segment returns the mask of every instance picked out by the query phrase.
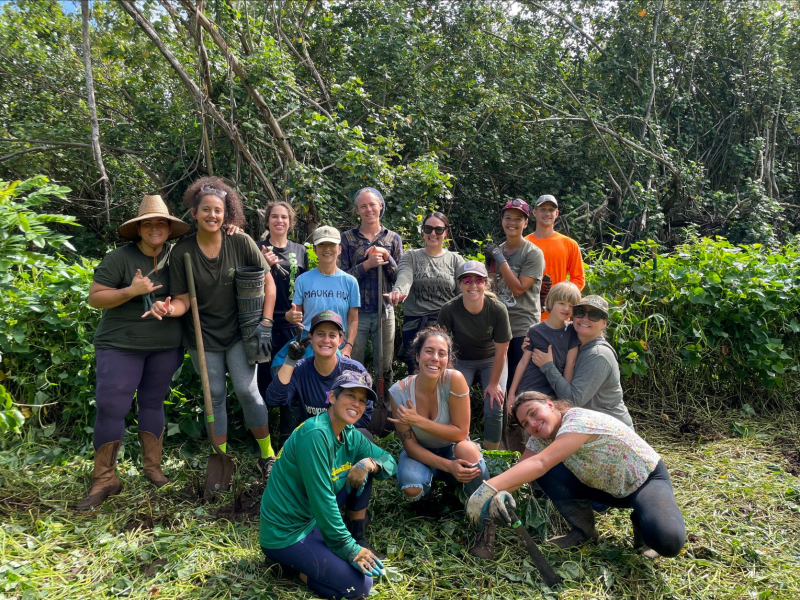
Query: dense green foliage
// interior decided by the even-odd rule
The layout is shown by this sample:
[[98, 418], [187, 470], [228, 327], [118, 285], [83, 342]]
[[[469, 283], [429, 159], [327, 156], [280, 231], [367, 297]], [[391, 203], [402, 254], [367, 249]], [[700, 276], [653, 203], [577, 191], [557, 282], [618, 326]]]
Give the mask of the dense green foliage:
[[[498, 229], [496, 210], [509, 195], [531, 199], [549, 191], [562, 199], [561, 227], [589, 248], [604, 242], [655, 239], [671, 247], [686, 239], [686, 227], [739, 242], [780, 246], [797, 230], [800, 169], [800, 44], [796, 35], [800, 14], [794, 0], [623, 0], [601, 3], [589, 1], [411, 0], [204, 2], [207, 28], [199, 27], [189, 0], [97, 1], [92, 3], [91, 39], [93, 68], [104, 158], [111, 180], [111, 224], [125, 219], [143, 193], [161, 192], [175, 207], [189, 180], [211, 171], [233, 180], [246, 195], [253, 230], [262, 228], [255, 211], [266, 199], [286, 196], [302, 208], [301, 238], [318, 221], [348, 224], [351, 193], [367, 183], [381, 188], [390, 202], [385, 222], [413, 240], [417, 215], [435, 205], [452, 215], [457, 246], [465, 249]], [[59, 210], [77, 216], [94, 234], [75, 241], [81, 248], [100, 255], [115, 233], [106, 220], [96, 166], [92, 158], [82, 59], [80, 14], [67, 13], [57, 0], [5, 3], [0, 13], [0, 168], [8, 180], [44, 172], [76, 192]], [[144, 31], [150, 24], [162, 50]]]

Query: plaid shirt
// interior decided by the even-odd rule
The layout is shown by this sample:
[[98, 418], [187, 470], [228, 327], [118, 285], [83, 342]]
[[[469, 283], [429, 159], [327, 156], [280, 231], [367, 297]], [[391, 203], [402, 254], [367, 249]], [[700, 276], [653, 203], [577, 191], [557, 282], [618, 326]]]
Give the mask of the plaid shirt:
[[342, 233], [341, 252], [339, 259], [340, 268], [356, 278], [359, 285], [361, 297], [361, 304], [360, 311], [366, 313], [378, 313], [377, 283], [378, 275], [377, 269], [366, 270], [362, 264], [367, 258], [367, 252], [373, 245], [389, 251], [389, 263], [383, 266], [384, 272], [383, 293], [388, 293], [392, 288], [397, 278], [397, 265], [403, 254], [402, 242], [399, 234], [384, 227], [380, 231], [371, 242], [356, 227]]

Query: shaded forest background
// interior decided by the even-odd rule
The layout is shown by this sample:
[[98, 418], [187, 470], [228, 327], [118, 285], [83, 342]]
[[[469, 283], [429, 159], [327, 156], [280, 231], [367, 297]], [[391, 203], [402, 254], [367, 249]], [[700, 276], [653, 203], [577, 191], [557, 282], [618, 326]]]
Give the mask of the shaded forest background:
[[[538, 2], [398, 0], [322, 1], [183, 0], [91, 2], [85, 38], [79, 3], [34, 0], [4, 4], [0, 10], [0, 179], [23, 179], [42, 173], [72, 190], [56, 210], [75, 216], [86, 228], [74, 242], [84, 255], [99, 256], [117, 240], [115, 226], [134, 213], [143, 194], [160, 192], [180, 215], [179, 196], [192, 179], [211, 173], [230, 179], [246, 196], [250, 233], [263, 231], [257, 212], [269, 199], [288, 198], [301, 210], [300, 240], [318, 223], [352, 224], [351, 194], [365, 184], [380, 187], [389, 202], [386, 223], [414, 242], [418, 215], [435, 206], [451, 215], [455, 247], [466, 251], [498, 229], [497, 210], [508, 197], [555, 193], [562, 205], [558, 228], [576, 238], [587, 249], [651, 238], [671, 247], [698, 233], [724, 236], [736, 243], [783, 244], [797, 232], [800, 177], [800, 15], [796, 1], [621, 0], [616, 2], [560, 1]], [[93, 153], [83, 45], [89, 41], [100, 153]], [[100, 158], [108, 178], [101, 178]]]

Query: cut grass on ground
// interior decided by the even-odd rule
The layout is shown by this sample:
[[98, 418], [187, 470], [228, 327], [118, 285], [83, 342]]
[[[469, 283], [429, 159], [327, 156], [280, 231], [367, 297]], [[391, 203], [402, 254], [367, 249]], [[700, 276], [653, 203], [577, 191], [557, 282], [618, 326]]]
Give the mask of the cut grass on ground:
[[[373, 519], [368, 536], [381, 551], [391, 551], [388, 576], [379, 582], [373, 593], [379, 598], [559, 598], [606, 599], [717, 598], [800, 599], [800, 484], [798, 477], [797, 415], [781, 415], [768, 420], [749, 419], [742, 438], [726, 420], [683, 434], [671, 426], [640, 426], [640, 432], [661, 454], [670, 469], [678, 502], [687, 520], [688, 542], [679, 558], [649, 561], [631, 550], [629, 511], [611, 510], [597, 517], [602, 540], [567, 552], [542, 542], [540, 548], [566, 581], [557, 591], [543, 587], [512, 532], [500, 531], [495, 561], [480, 563], [465, 553], [476, 533], [466, 525], [457, 504], [430, 518], [415, 517], [400, 497], [393, 481], [378, 483], [371, 507]], [[119, 467], [126, 488], [97, 511], [81, 514], [70, 509], [88, 488], [91, 463], [62, 442], [62, 447], [27, 444], [0, 454], [0, 599], [153, 598], [169, 599], [244, 598], [313, 598], [299, 583], [281, 578], [279, 566], [266, 567], [258, 545], [258, 502], [261, 494], [249, 458], [244, 462], [239, 503], [231, 491], [213, 503], [198, 503], [196, 492], [203, 470], [202, 460], [171, 455], [165, 467], [174, 482], [157, 492], [144, 483], [136, 463], [125, 456]], [[562, 520], [552, 517], [551, 533], [563, 530]]]

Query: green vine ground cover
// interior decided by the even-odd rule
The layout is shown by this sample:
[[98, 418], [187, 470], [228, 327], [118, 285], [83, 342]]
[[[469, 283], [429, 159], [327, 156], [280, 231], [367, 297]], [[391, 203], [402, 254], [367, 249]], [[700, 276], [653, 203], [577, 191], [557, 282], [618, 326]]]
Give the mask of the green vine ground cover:
[[[403, 503], [392, 481], [379, 483], [373, 498], [370, 538], [381, 551], [390, 551], [389, 574], [374, 588], [378, 598], [597, 598], [729, 598], [792, 599], [800, 597], [800, 455], [797, 444], [800, 420], [792, 413], [757, 419], [750, 410], [683, 430], [675, 423], [658, 419], [645, 423], [645, 415], [636, 415], [641, 431], [669, 464], [679, 503], [687, 520], [688, 541], [679, 558], [648, 561], [631, 550], [628, 511], [611, 510], [598, 517], [602, 541], [566, 552], [542, 542], [542, 550], [567, 581], [556, 590], [544, 588], [510, 530], [500, 532], [495, 561], [479, 563], [465, 553], [476, 533], [466, 526], [458, 503], [429, 518], [415, 517]], [[261, 491], [250, 457], [244, 457], [237, 502], [232, 491], [212, 503], [201, 503], [196, 496], [204, 460], [170, 447], [166, 467], [174, 482], [157, 492], [147, 485], [126, 450], [119, 469], [126, 488], [94, 513], [76, 513], [69, 508], [88, 487], [91, 463], [69, 440], [48, 440], [49, 447], [29, 441], [0, 453], [0, 599], [66, 598], [312, 598], [298, 583], [281, 578], [278, 566], [267, 567], [259, 550], [257, 509]], [[564, 525], [554, 516], [548, 523], [551, 535]], [[390, 438], [383, 442], [396, 451], [398, 442]]]

